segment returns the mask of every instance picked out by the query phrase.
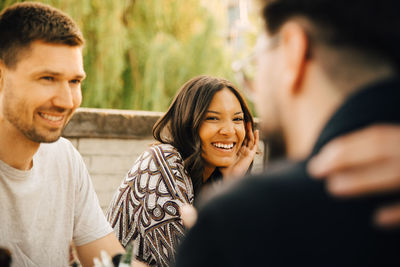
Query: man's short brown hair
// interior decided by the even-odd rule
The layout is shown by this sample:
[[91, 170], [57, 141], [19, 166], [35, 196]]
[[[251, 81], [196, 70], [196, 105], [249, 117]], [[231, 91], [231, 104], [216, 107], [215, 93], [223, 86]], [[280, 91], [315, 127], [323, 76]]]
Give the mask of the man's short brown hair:
[[47, 43], [62, 44], [70, 46], [83, 46], [84, 40], [81, 31], [74, 21], [65, 13], [57, 9], [45, 4], [34, 2], [25, 2], [15, 4], [3, 10], [0, 15], [0, 60], [8, 67], [15, 67], [24, 49], [28, 49], [32, 42], [37, 41], [42, 41]]

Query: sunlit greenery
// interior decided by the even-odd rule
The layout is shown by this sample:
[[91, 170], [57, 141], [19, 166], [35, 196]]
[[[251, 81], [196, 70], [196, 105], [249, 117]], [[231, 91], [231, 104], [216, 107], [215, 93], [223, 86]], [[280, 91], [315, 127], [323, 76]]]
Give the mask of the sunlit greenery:
[[[205, 7], [204, 3], [210, 1], [215, 7], [215, 0], [59, 0], [41, 0], [40, 2], [50, 4], [67, 12], [80, 26], [86, 39], [84, 54], [85, 69], [88, 77], [83, 86], [83, 106], [90, 107], [134, 109], [165, 111], [178, 88], [186, 81], [196, 75], [207, 74], [233, 79], [230, 57], [221, 28], [222, 16]], [[1, 0], [0, 5], [1, 9], [15, 2], [22, 2], [17, 0]]]

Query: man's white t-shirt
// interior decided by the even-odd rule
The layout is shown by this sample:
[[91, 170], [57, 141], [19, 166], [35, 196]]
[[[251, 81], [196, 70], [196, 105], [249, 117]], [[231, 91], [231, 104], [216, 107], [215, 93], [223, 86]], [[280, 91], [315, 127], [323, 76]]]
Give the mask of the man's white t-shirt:
[[6, 247], [11, 251], [13, 261], [12, 266], [18, 267], [27, 266], [68, 266], [70, 242], [73, 240], [76, 245], [83, 245], [107, 235], [112, 231], [101, 209], [86, 167], [80, 155], [68, 140], [61, 138], [56, 142], [48, 144], [41, 144], [33, 159], [33, 167], [28, 171], [23, 171], [13, 168], [1, 161], [0, 162], [0, 247]]

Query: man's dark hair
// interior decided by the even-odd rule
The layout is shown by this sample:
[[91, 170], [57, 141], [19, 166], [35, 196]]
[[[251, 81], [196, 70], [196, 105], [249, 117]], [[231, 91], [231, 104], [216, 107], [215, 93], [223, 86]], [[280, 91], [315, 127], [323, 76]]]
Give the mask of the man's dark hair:
[[47, 43], [62, 44], [73, 46], [80, 46], [84, 44], [84, 40], [81, 32], [79, 28], [75, 23], [68, 15], [57, 9], [47, 5], [35, 2], [24, 2], [15, 4], [3, 10], [0, 16], [0, 60], [8, 67], [14, 67], [21, 56], [21, 52], [29, 48], [32, 42], [37, 41], [42, 41]]
[[400, 1], [396, 0], [262, 0], [263, 4], [263, 14], [266, 24], [267, 29], [270, 34], [275, 34], [285, 22], [294, 17], [303, 17], [312, 23], [313, 32], [308, 33], [311, 41], [320, 42], [338, 47], [342, 46], [351, 47], [368, 53], [372, 53], [384, 58], [390, 62], [398, 69], [400, 69], [400, 52], [399, 48], [400, 38], [400, 18], [399, 14], [400, 6]]

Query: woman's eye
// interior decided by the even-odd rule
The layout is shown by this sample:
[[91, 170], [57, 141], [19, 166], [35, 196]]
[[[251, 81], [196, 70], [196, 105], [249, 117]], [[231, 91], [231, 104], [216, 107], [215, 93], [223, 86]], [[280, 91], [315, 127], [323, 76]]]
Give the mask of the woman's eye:
[[245, 118], [239, 117], [232, 119], [235, 121], [240, 121], [240, 122], [245, 120], [243, 119]]
[[206, 120], [209, 121], [214, 121], [219, 119], [217, 117], [209, 116], [211, 117], [206, 117]]

